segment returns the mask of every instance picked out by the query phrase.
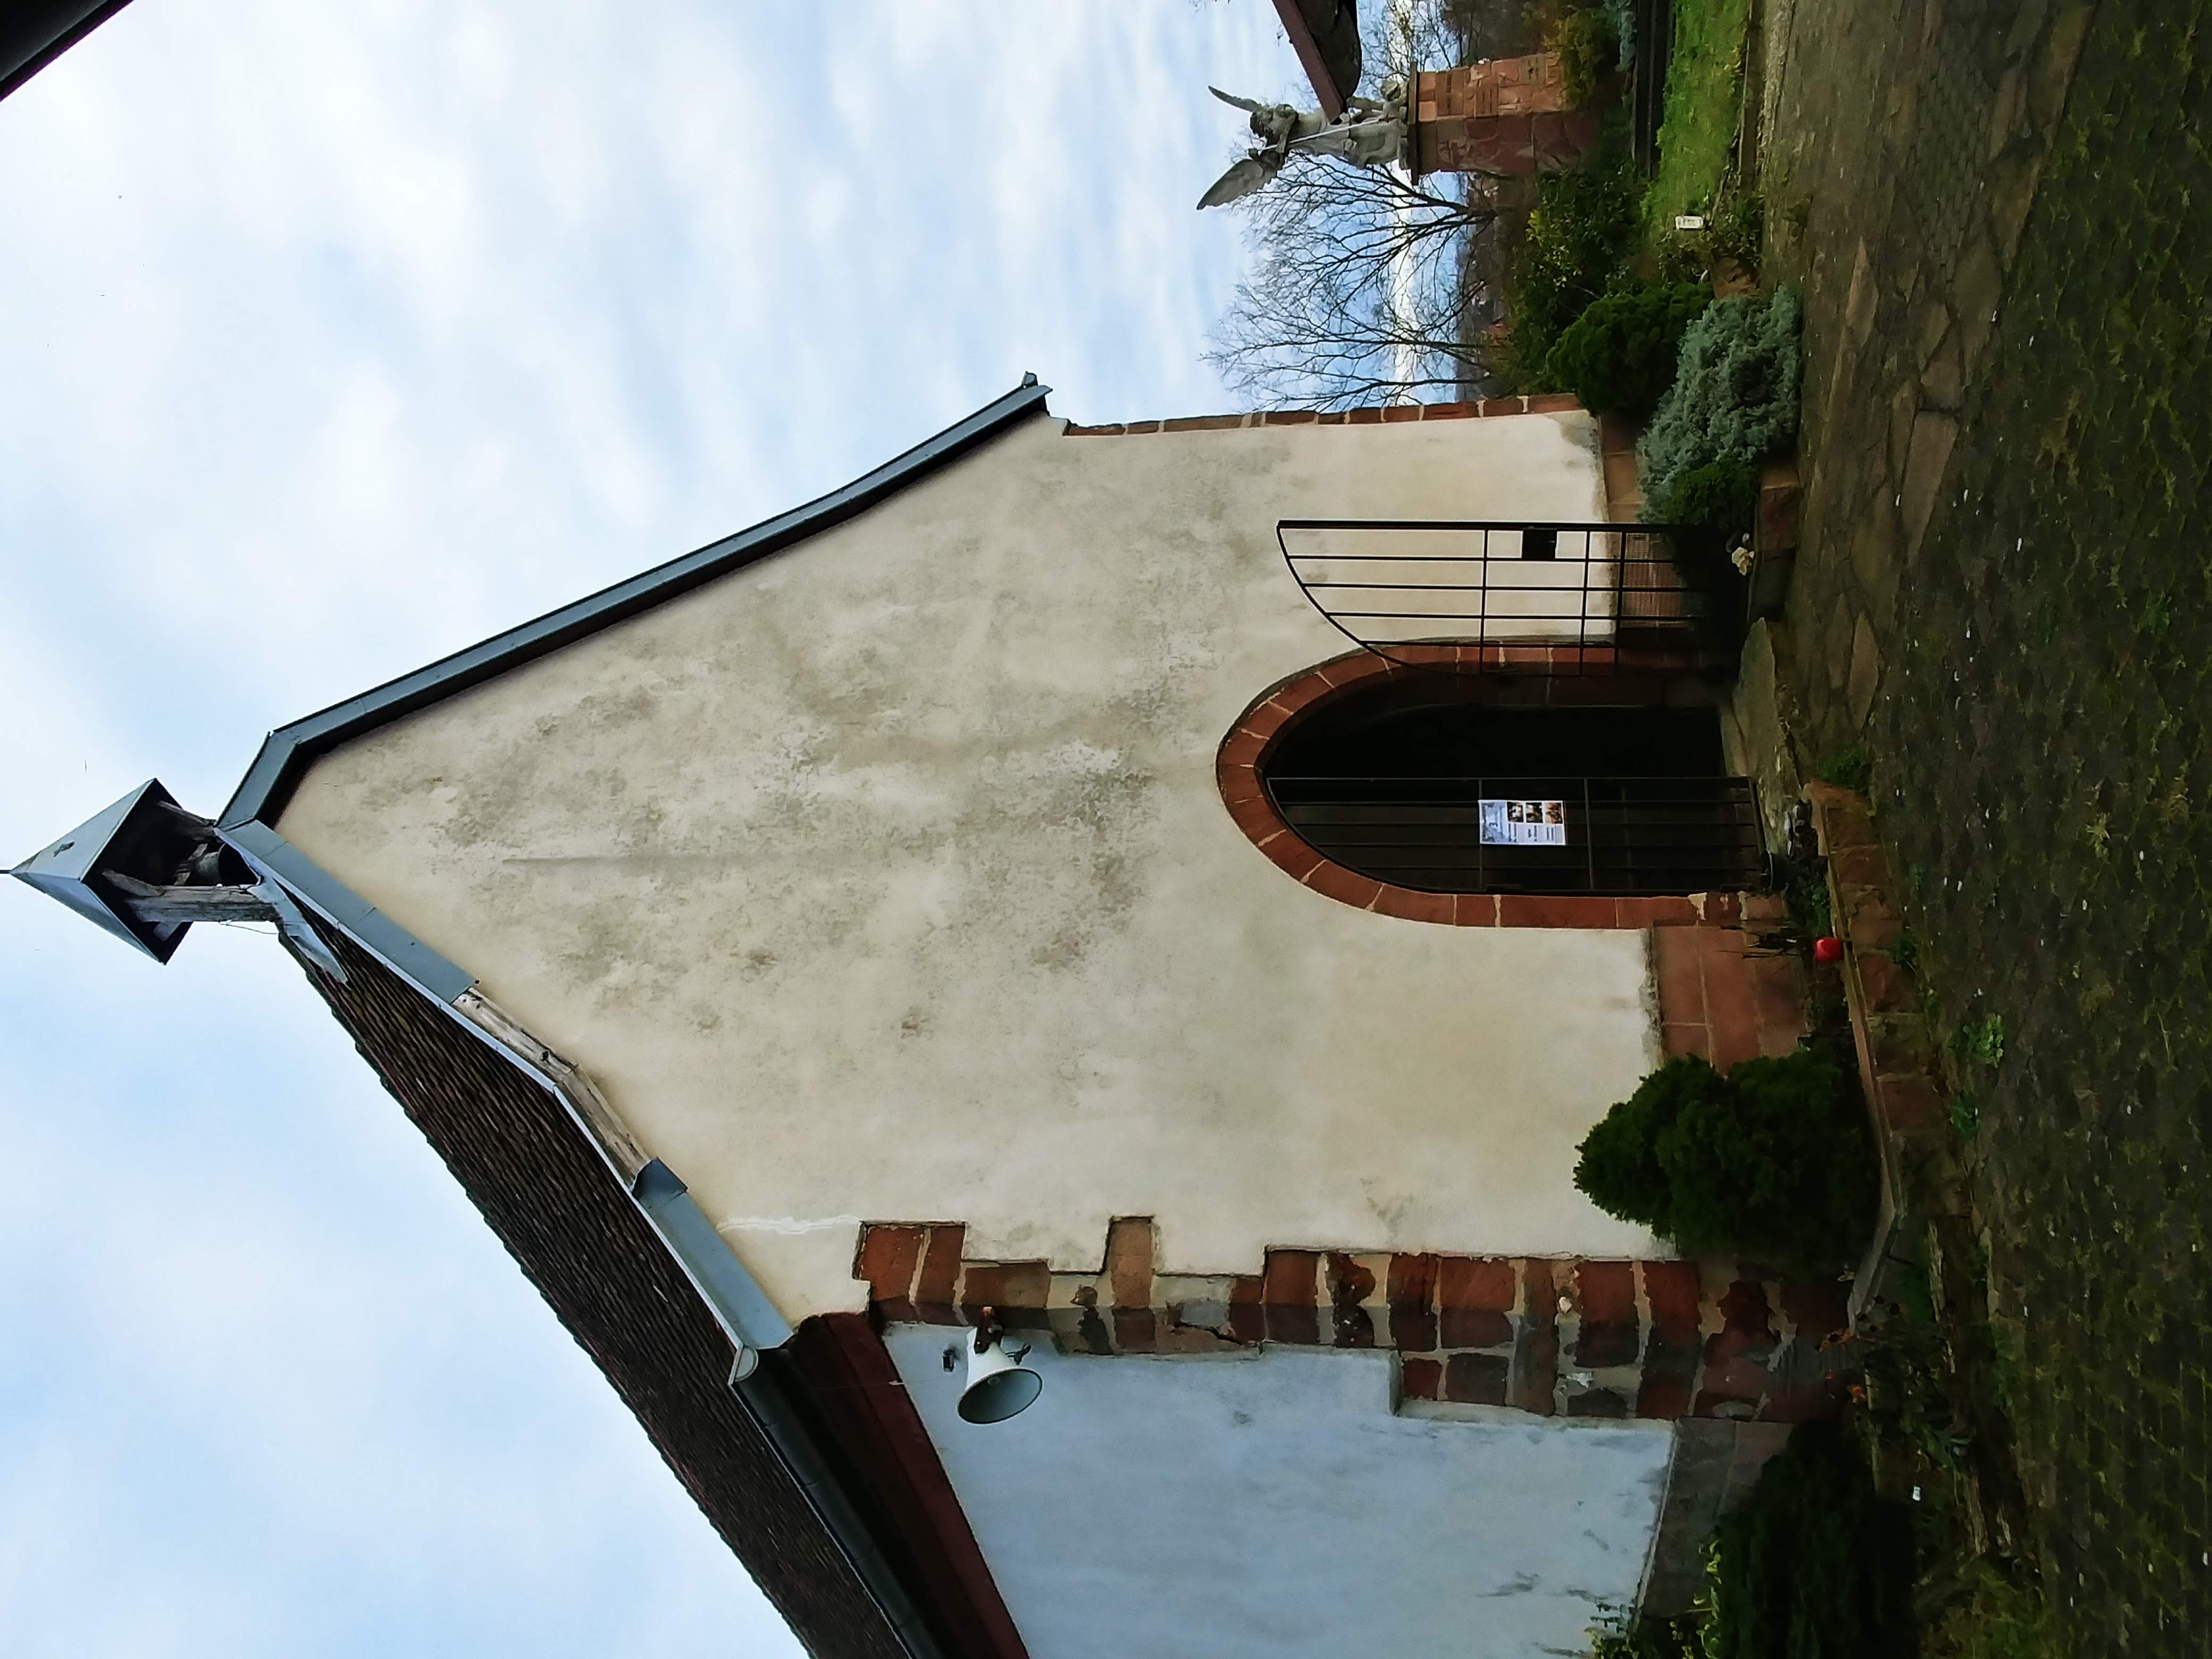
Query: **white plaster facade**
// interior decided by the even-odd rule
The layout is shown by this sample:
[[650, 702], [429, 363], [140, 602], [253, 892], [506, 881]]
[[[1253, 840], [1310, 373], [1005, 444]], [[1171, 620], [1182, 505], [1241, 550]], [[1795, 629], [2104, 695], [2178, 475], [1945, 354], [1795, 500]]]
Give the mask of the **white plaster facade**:
[[1592, 1624], [1635, 1599], [1665, 1492], [1674, 1434], [1671, 1424], [1534, 1419], [1456, 1421], [1391, 1414], [1389, 1354], [1275, 1349], [1223, 1359], [1067, 1358], [1041, 1346], [1028, 1361], [1046, 1380], [1036, 1405], [1011, 1421], [979, 1430], [956, 1416], [961, 1376], [943, 1371], [944, 1329], [901, 1326], [886, 1341], [1030, 1651], [1039, 1659], [1219, 1659], [1220, 1656], [1450, 1655], [1455, 1659], [1518, 1659], [1586, 1653]]
[[1267, 428], [1090, 438], [1035, 417], [842, 526], [341, 747], [317, 762], [282, 814], [281, 831], [344, 883], [481, 981], [484, 992], [595, 1078], [643, 1145], [677, 1170], [789, 1318], [865, 1305], [851, 1263], [860, 1220], [963, 1220], [969, 1253], [1095, 1269], [1110, 1216], [1156, 1216], [1166, 1273], [1253, 1272], [1267, 1245], [1593, 1257], [1663, 1254], [1650, 1236], [1596, 1212], [1571, 1186], [1575, 1144], [1658, 1056], [1643, 933], [1453, 929], [1355, 911], [1293, 883], [1244, 840], [1218, 797], [1213, 755], [1238, 713], [1273, 684], [1346, 648], [1286, 574], [1273, 531], [1282, 517], [1601, 517], [1595, 424], [1574, 414], [1389, 425]]

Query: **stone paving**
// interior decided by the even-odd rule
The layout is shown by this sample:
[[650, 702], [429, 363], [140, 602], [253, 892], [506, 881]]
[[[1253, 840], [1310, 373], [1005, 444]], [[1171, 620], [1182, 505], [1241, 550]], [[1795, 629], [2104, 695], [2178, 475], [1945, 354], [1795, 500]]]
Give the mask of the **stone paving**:
[[1962, 1148], [1988, 1249], [1990, 1306], [2043, 1583], [2069, 1651], [2085, 1656], [2212, 1650], [2212, 993], [2206, 945], [2212, 934], [2212, 15], [2190, 0], [1829, 0], [1820, 6], [1775, 3], [1766, 21], [1763, 154], [1771, 276], [1799, 283], [1806, 298], [1805, 540], [1787, 611], [1754, 649], [1753, 682], [1776, 687], [1766, 724], [1800, 775], [1856, 743], [1871, 750], [1877, 830], [1887, 853], [1980, 1125]]

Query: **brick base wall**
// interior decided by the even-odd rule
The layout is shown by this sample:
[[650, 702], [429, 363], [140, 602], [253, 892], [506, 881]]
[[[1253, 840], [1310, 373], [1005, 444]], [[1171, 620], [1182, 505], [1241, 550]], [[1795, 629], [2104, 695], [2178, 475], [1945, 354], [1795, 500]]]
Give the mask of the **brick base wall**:
[[1578, 411], [1582, 406], [1571, 393], [1547, 393], [1464, 401], [1371, 405], [1327, 412], [1307, 410], [1283, 410], [1086, 425], [1070, 422], [1063, 429], [1063, 436], [1113, 436], [1269, 427], [1396, 424], [1412, 422], [1506, 417], [1528, 414], [1551, 414]]
[[1097, 1273], [1054, 1273], [1046, 1262], [969, 1259], [963, 1224], [874, 1223], [861, 1227], [854, 1275], [869, 1284], [875, 1314], [884, 1322], [966, 1326], [988, 1305], [1011, 1328], [1046, 1333], [1067, 1354], [1210, 1353], [1270, 1343], [1395, 1352], [1404, 1399], [1515, 1408], [1540, 1416], [1742, 1419], [1789, 1423], [1835, 1413], [1841, 1400], [1834, 1378], [1784, 1389], [1768, 1363], [1786, 1341], [1815, 1347], [1845, 1325], [1845, 1285], [1785, 1284], [1759, 1266], [1718, 1256], [1676, 1261], [1565, 1260], [1303, 1249], [1269, 1249], [1256, 1274], [1170, 1275], [1156, 1273], [1157, 1231], [1150, 1218], [1125, 1218], [1112, 1223]]

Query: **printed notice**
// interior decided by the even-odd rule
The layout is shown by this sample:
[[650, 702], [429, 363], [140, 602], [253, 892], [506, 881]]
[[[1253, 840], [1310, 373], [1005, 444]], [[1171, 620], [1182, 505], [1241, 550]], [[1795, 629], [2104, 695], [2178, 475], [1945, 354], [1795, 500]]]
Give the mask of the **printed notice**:
[[1563, 846], [1566, 844], [1565, 803], [1559, 800], [1483, 799], [1479, 802], [1480, 841], [1485, 845], [1540, 845]]

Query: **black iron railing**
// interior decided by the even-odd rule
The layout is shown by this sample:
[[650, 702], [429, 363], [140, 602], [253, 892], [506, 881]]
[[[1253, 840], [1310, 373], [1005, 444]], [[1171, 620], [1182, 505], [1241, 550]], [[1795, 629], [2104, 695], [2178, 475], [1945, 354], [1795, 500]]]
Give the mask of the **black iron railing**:
[[1686, 527], [1589, 522], [1291, 520], [1278, 523], [1278, 538], [1291, 574], [1314, 607], [1355, 643], [1408, 666], [1476, 666], [1547, 673], [1609, 672], [1630, 665], [1730, 676], [1742, 644], [1748, 588], [1712, 532]]
[[1736, 890], [1761, 884], [1763, 850], [1751, 783], [1741, 777], [1533, 776], [1532, 775], [1432, 777], [1268, 776], [1267, 785], [1285, 822], [1317, 852], [1349, 869], [1396, 885], [1437, 892], [1525, 892], [1634, 896]]

